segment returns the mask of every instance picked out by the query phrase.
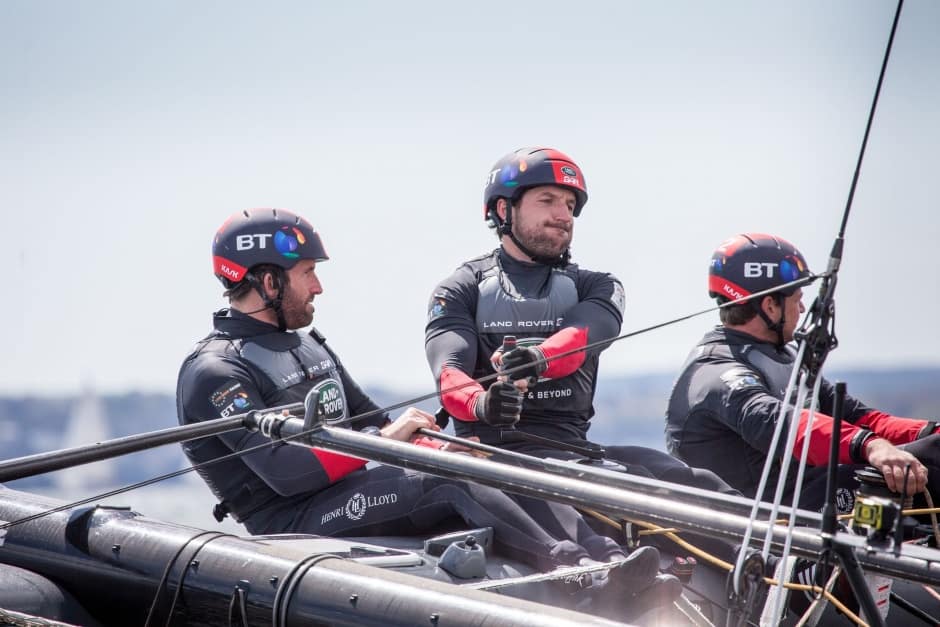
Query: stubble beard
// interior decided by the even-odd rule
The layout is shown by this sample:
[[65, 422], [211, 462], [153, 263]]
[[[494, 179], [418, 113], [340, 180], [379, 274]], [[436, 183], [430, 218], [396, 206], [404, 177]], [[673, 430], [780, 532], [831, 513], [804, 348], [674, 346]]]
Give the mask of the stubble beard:
[[292, 292], [288, 292], [285, 296], [282, 302], [282, 310], [287, 328], [292, 330], [307, 327], [312, 323], [313, 317], [313, 312], [307, 310], [308, 299], [296, 297]]
[[564, 253], [570, 246], [572, 239], [572, 231], [568, 230], [563, 232], [554, 227], [543, 225], [531, 228], [527, 226], [519, 225], [516, 236], [523, 244], [527, 248], [538, 256], [547, 257], [557, 257]]

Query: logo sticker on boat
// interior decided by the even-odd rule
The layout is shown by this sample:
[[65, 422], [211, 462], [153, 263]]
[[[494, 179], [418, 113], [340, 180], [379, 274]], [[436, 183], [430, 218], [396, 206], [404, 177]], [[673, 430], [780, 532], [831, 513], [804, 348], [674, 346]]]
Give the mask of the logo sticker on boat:
[[328, 424], [338, 421], [346, 417], [345, 395], [341, 385], [336, 379], [328, 378], [319, 383], [308, 393], [308, 397], [312, 394], [316, 394], [316, 412], [318, 416]]

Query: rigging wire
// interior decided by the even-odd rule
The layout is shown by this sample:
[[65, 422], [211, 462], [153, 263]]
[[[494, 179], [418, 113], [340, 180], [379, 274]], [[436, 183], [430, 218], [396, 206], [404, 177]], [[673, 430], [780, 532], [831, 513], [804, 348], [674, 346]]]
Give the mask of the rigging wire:
[[[676, 533], [670, 532], [656, 524], [640, 520], [627, 518], [626, 521], [639, 525], [663, 535], [676, 544], [715, 566], [730, 572], [734, 566], [683, 539]], [[772, 578], [764, 577], [764, 582], [770, 585], [780, 585], [792, 591], [800, 591], [820, 594], [833, 604], [851, 620], [861, 627], [868, 627], [867, 623], [850, 610], [828, 590], [817, 586], [790, 582], [779, 582]], [[595, 510], [583, 509], [582, 511], [619, 530], [621, 526], [617, 521]]]
[[[810, 420], [803, 433], [808, 436], [818, 397], [819, 375], [828, 353], [838, 345], [834, 332], [834, 295], [844, 242], [844, 236], [881, 90], [904, 1], [898, 0], [867, 122], [839, 230], [832, 249], [825, 279], [820, 286], [820, 292], [795, 336], [799, 345], [798, 358], [794, 360], [793, 369], [785, 392], [770, 451], [764, 466], [755, 502], [762, 497], [771, 466], [775, 463], [776, 443], [783, 426], [785, 406], [791, 399], [794, 388], [798, 391], [797, 403], [792, 410], [787, 446], [784, 451], [784, 468], [781, 472], [774, 499], [772, 518], [782, 497], [782, 488], [791, 457], [789, 453], [796, 435], [797, 411], [803, 407], [808, 385], [814, 385]], [[739, 573], [744, 564], [746, 547], [758, 514], [756, 505], [752, 511], [743, 543], [736, 561], [736, 569]], [[797, 492], [801, 487], [800, 481], [806, 462], [807, 446], [805, 446], [798, 467]], [[769, 551], [770, 535], [765, 537], [762, 553], [766, 560]], [[777, 597], [774, 602], [773, 616], [779, 616], [781, 598]], [[788, 532], [782, 559], [788, 558], [790, 545]], [[735, 579], [734, 593], [740, 596], [739, 581]], [[795, 520], [791, 518], [788, 530], [793, 528]], [[793, 496], [793, 502], [798, 503], [799, 493]], [[797, 372], [800, 372], [798, 387], [793, 387], [797, 381]]]

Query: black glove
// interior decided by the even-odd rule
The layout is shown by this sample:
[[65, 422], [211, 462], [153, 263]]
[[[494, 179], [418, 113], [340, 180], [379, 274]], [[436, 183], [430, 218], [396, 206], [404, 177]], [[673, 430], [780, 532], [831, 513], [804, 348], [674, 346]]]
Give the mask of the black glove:
[[547, 364], [541, 352], [534, 348], [518, 347], [503, 354], [502, 359], [502, 366], [503, 370], [507, 370], [518, 367], [527, 366], [517, 371], [512, 372], [507, 375], [511, 380], [518, 380], [529, 378], [532, 383], [536, 382], [538, 378], [547, 368]]
[[520, 418], [522, 403], [521, 393], [512, 383], [495, 381], [485, 393], [477, 397], [474, 412], [478, 420], [494, 427], [512, 427]]

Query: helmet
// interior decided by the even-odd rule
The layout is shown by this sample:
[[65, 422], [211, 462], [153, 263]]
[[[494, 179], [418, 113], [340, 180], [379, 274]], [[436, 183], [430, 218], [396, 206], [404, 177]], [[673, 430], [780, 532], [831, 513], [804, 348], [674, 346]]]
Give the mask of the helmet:
[[544, 185], [555, 185], [567, 188], [574, 192], [576, 199], [574, 211], [575, 217], [579, 215], [588, 198], [584, 178], [580, 168], [572, 159], [563, 153], [551, 148], [530, 147], [519, 149], [507, 155], [498, 161], [489, 172], [484, 193], [484, 219], [495, 218], [496, 201], [500, 198], [511, 200], [517, 198], [525, 190], [532, 187]]
[[[712, 255], [709, 271], [709, 297], [725, 301], [739, 300], [758, 292], [791, 282], [810, 275], [809, 267], [802, 254], [790, 243], [782, 238], [760, 233], [747, 233], [738, 235], [724, 241]], [[792, 295], [797, 288], [778, 291], [786, 297]]]
[[260, 264], [271, 264], [288, 270], [301, 260], [308, 259], [319, 261], [328, 259], [318, 234], [308, 221], [288, 211], [277, 209], [250, 209], [232, 214], [216, 232], [212, 248], [214, 273], [226, 288], [230, 289], [243, 280], [247, 272], [253, 267]]

